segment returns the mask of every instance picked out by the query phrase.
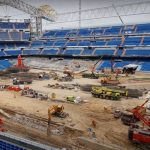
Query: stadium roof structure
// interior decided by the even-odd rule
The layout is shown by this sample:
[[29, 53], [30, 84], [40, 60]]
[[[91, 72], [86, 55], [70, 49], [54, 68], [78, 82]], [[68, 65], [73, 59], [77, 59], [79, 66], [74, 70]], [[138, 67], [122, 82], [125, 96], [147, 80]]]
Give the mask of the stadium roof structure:
[[7, 5], [11, 7], [22, 11], [26, 13], [31, 15], [34, 19], [35, 17], [36, 31], [37, 33], [41, 33], [42, 29], [42, 19], [44, 19], [48, 21], [54, 21], [54, 16], [56, 15], [56, 11], [51, 7], [47, 5], [44, 5], [39, 8], [37, 8], [24, 2], [25, 1], [17, 0], [0, 0], [0, 5]]
[[[134, 1], [128, 0], [121, 1], [119, 0], [83, 0], [54, 0], [56, 1], [50, 0], [0, 0], [0, 4], [2, 1], [2, 3], [27, 13], [31, 15], [28, 18], [35, 21], [33, 21], [36, 26], [38, 26], [38, 30], [42, 31], [42, 24], [44, 30], [52, 29], [71, 28], [95, 27], [99, 26], [99, 27], [116, 25], [120, 25], [124, 24], [125, 25], [141, 23], [146, 23], [150, 22], [150, 0], [132, 0]], [[26, 18], [23, 14], [19, 16], [20, 15], [15, 14], [14, 16], [20, 18], [18, 17]], [[13, 18], [13, 12], [9, 15], [12, 16], [9, 18]], [[44, 18], [44, 21], [42, 21], [38, 18]], [[54, 7], [47, 7], [48, 5], [52, 6]], [[34, 17], [38, 15], [38, 13], [40, 17]], [[40, 8], [41, 5], [45, 5], [41, 7]], [[45, 21], [47, 20], [52, 20], [50, 21]], [[3, 12], [2, 10], [1, 17]]]

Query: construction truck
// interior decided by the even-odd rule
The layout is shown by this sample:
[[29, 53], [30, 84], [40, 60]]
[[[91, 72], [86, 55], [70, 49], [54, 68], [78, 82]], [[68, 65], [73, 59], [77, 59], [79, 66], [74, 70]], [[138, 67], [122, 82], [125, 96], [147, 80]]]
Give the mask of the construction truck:
[[119, 80], [115, 79], [113, 79], [110, 77], [103, 77], [105, 78], [101, 78], [100, 82], [102, 86], [109, 85], [118, 86], [116, 85], [120, 84]]
[[52, 116], [63, 118], [65, 118], [69, 115], [65, 112], [64, 111], [64, 106], [62, 105], [53, 105], [49, 107], [48, 110], [48, 125], [50, 125]]
[[120, 92], [116, 90], [110, 89], [103, 87], [94, 86], [93, 85], [92, 90], [91, 92], [94, 97], [106, 99], [114, 100], [118, 100], [122, 97], [121, 96]]
[[14, 78], [13, 81], [13, 85], [27, 84], [32, 84], [32, 79], [20, 78]]
[[[137, 118], [139, 119], [140, 123], [137, 124], [135, 123], [130, 126], [128, 132], [128, 139], [132, 142], [140, 145], [142, 149], [143, 148], [150, 149], [150, 115], [145, 113], [146, 114], [141, 113], [143, 112], [143, 108], [145, 108], [144, 106], [148, 101], [147, 99], [143, 104], [135, 109], [132, 110], [133, 115]], [[140, 124], [141, 122], [141, 126]]]

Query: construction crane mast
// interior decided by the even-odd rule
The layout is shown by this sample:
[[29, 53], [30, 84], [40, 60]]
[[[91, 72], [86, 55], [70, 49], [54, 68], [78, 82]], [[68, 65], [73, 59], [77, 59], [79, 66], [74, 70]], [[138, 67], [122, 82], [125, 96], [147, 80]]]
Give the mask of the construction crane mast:
[[42, 33], [42, 19], [49, 21], [54, 21], [56, 16], [56, 12], [51, 6], [47, 5], [42, 6], [39, 8], [37, 8], [33, 6], [28, 4], [21, 0], [0, 0], [0, 5], [6, 5], [11, 7], [22, 11], [26, 13], [31, 15], [31, 16], [34, 21], [31, 22], [36, 24], [32, 26], [35, 26], [35, 31], [38, 35]]

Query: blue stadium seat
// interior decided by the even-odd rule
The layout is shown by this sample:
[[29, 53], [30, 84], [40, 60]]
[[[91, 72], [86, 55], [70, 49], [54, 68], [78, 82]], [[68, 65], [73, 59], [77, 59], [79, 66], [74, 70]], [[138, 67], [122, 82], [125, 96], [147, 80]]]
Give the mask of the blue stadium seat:
[[0, 43], [0, 49], [5, 49], [6, 48], [6, 44], [4, 43]]
[[117, 40], [116, 39], [108, 41], [107, 45], [110, 46], [120, 46], [121, 44], [121, 40]]
[[122, 27], [120, 26], [118, 26], [114, 27], [116, 26], [110, 28], [106, 28], [105, 33], [103, 34], [108, 35], [118, 35]]
[[43, 46], [46, 47], [53, 46], [54, 42], [55, 41], [46, 40], [48, 41], [44, 41], [43, 44]]
[[23, 32], [22, 35], [22, 40], [29, 40], [30, 38], [30, 33], [28, 32]]
[[65, 37], [69, 31], [70, 30], [61, 30], [63, 31], [59, 30], [61, 31], [57, 31], [55, 37]]
[[8, 55], [13, 56], [17, 56], [21, 54], [21, 50], [5, 50], [5, 53]]
[[141, 50], [143, 49], [131, 50], [127, 49], [126, 52], [126, 54], [124, 55], [129, 56], [150, 56], [150, 50], [144, 50], [146, 49]]
[[22, 22], [18, 23], [13, 23], [15, 27], [15, 29], [28, 29], [29, 27], [29, 23], [23, 23], [25, 22], [21, 23]]
[[6, 40], [10, 40], [8, 33], [9, 32], [3, 32], [5, 31], [1, 32], [0, 33], [0, 41]]
[[98, 56], [105, 55], [113, 55], [114, 54], [114, 50], [110, 50], [100, 49], [96, 49], [94, 55]]
[[79, 55], [81, 53], [81, 49], [68, 49], [64, 51], [64, 55]]
[[21, 39], [21, 33], [19, 32], [17, 32], [13, 31], [15, 32], [10, 32], [11, 38], [12, 40], [16, 41], [20, 41]]
[[92, 46], [105, 46], [106, 42], [104, 41], [94, 41], [96, 42], [91, 42]]
[[89, 29], [79, 29], [79, 31], [78, 35], [81, 36], [89, 36], [90, 35], [92, 31]]
[[115, 55], [121, 56], [123, 54], [123, 50], [122, 49], [118, 49], [116, 54]]
[[136, 45], [134, 46], [139, 45], [140, 45], [141, 39], [141, 37], [127, 37], [125, 40], [124, 45]]
[[93, 49], [87, 49], [89, 48], [85, 49], [84, 49], [81, 55], [87, 55], [91, 56], [93, 52]]
[[91, 44], [91, 42], [89, 41], [82, 41], [80, 42], [79, 42], [78, 46], [90, 46]]
[[96, 70], [100, 70], [104, 68], [111, 68], [111, 62], [109, 61], [104, 61], [98, 66], [97, 66]]
[[65, 46], [66, 42], [66, 40], [57, 40], [54, 44], [54, 46], [63, 47]]
[[38, 55], [40, 52], [40, 50], [35, 50], [31, 49], [25, 50], [27, 49], [23, 50], [23, 55]]
[[5, 56], [4, 52], [2, 51], [0, 51], [0, 56]]
[[43, 41], [36, 40], [38, 41], [34, 41], [31, 43], [31, 47], [43, 47]]
[[116, 62], [114, 66], [116, 68], [122, 68], [122, 67], [131, 63], [133, 62], [127, 61], [122, 61], [120, 62]]
[[4, 141], [0, 140], [0, 150], [27, 150], [25, 148], [15, 145], [15, 144]]
[[78, 41], [68, 41], [66, 44], [66, 46], [77, 46], [78, 45]]
[[141, 66], [142, 66], [140, 70], [146, 72], [150, 72], [150, 62], [142, 62]]
[[150, 33], [150, 24], [140, 24], [135, 26], [137, 26], [137, 28], [136, 32], [139, 33]]
[[44, 55], [56, 55], [58, 51], [58, 49], [52, 49], [54, 48], [50, 49], [44, 49], [41, 54]]
[[150, 45], [150, 37], [144, 37], [144, 39], [142, 45]]
[[98, 28], [94, 28], [91, 33], [91, 35], [95, 36], [102, 35], [104, 31], [102, 30], [104, 29]]
[[56, 30], [52, 31], [47, 31], [43, 34], [43, 38], [46, 38], [55, 37], [55, 36], [57, 32]]

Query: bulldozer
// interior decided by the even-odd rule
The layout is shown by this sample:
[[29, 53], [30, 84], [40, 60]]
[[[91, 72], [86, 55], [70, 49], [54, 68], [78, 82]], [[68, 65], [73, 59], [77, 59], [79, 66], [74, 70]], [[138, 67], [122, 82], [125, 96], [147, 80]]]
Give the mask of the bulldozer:
[[64, 112], [64, 106], [62, 105], [53, 105], [49, 107], [48, 110], [48, 125], [50, 125], [52, 116], [63, 118], [66, 118], [68, 115], [68, 113]]

